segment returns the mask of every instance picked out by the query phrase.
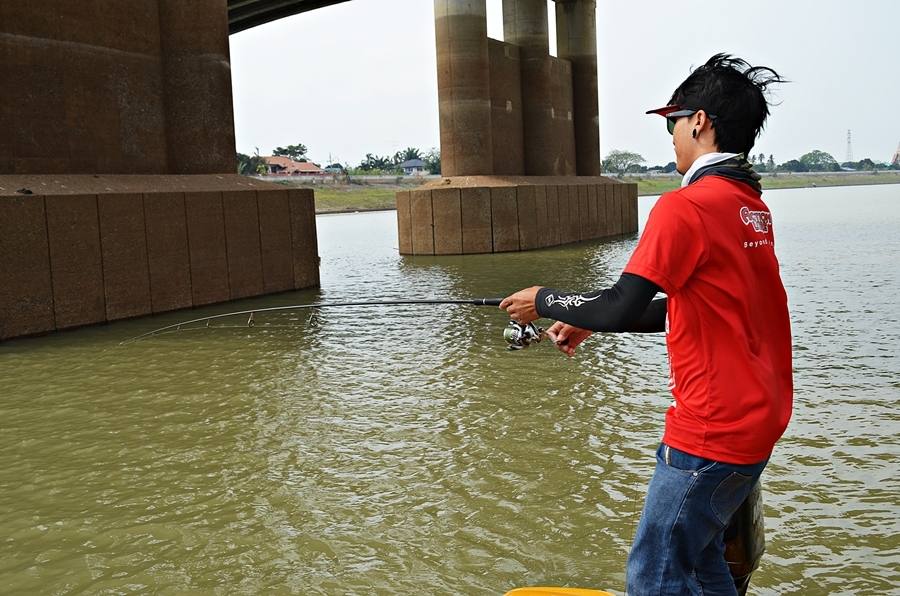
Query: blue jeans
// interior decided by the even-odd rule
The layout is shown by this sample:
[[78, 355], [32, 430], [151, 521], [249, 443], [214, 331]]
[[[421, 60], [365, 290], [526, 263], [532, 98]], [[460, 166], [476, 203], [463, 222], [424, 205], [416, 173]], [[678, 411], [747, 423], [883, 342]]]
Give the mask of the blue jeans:
[[657, 451], [656, 469], [650, 483], [642, 515], [628, 560], [626, 575], [627, 595], [634, 596], [699, 594], [705, 596], [736, 595], [736, 589], [724, 555], [724, 530], [759, 478], [768, 460], [750, 465], [736, 465], [700, 458], [662, 444]]

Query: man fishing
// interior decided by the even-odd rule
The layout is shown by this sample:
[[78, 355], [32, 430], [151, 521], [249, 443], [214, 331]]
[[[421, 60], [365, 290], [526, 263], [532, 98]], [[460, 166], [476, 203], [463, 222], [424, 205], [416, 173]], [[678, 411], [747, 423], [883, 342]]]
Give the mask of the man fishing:
[[[766, 87], [784, 80], [771, 68], [750, 66], [745, 60], [719, 53], [691, 73], [674, 92], [667, 106], [646, 112], [663, 116], [673, 140], [677, 171], [684, 176], [681, 189], [662, 195], [652, 210], [638, 244], [618, 281], [611, 288], [587, 293], [569, 293], [536, 285], [505, 298], [499, 306], [521, 324], [543, 317], [556, 320], [547, 333], [561, 351], [570, 356], [594, 332], [666, 332], [670, 369], [669, 387], [674, 399], [666, 414], [665, 430], [634, 542], [627, 563], [627, 591], [631, 596], [701, 593], [707, 596], [737, 593], [724, 556], [724, 529], [758, 480], [790, 418], [792, 405], [791, 337], [786, 294], [778, 271], [771, 215], [761, 196], [760, 178], [746, 160], [769, 113]], [[659, 291], [667, 297], [653, 300]]]

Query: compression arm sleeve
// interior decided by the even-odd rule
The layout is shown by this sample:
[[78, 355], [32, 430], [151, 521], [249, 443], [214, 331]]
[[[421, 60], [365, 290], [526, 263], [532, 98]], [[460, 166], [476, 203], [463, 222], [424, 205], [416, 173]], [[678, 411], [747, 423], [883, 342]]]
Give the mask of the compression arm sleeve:
[[566, 293], [550, 288], [539, 289], [536, 299], [537, 312], [541, 316], [593, 331], [612, 332], [637, 332], [642, 333], [661, 332], [665, 330], [667, 299], [653, 300], [655, 294], [661, 290], [656, 284], [642, 277], [624, 272], [617, 282], [609, 289], [583, 294]]

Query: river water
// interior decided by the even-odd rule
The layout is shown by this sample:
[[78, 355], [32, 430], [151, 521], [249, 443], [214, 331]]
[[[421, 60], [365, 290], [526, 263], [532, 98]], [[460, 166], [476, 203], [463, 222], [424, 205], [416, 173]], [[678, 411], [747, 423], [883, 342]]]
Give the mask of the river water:
[[[257, 316], [257, 325], [186, 331], [120, 346], [119, 341], [170, 323], [215, 312], [326, 300], [500, 296], [533, 283], [586, 291], [615, 281], [638, 236], [526, 253], [437, 258], [398, 256], [394, 212], [319, 216], [322, 288], [0, 344], [0, 593], [98, 593], [499, 594], [521, 584], [581, 585], [623, 592], [625, 559], [635, 530], [665, 412], [667, 371], [663, 336], [596, 335], [570, 360], [544, 344], [509, 353], [500, 335], [507, 320], [498, 309], [467, 307], [365, 308]], [[753, 581], [755, 594], [886, 594], [900, 586], [900, 354], [900, 186], [777, 190], [766, 194], [773, 213], [783, 276], [790, 298], [795, 344], [795, 414], [764, 475], [768, 551]], [[641, 222], [656, 200], [641, 198]]]

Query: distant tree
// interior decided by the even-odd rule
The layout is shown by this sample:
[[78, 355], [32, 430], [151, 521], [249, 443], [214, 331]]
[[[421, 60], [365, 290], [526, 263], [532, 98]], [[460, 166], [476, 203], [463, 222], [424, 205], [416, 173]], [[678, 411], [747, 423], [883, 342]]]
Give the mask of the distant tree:
[[430, 174], [435, 175], [441, 175], [441, 154], [439, 150], [435, 148], [431, 148], [424, 156], [423, 159]]
[[299, 143], [294, 145], [290, 145], [285, 147], [278, 147], [273, 151], [273, 155], [287, 157], [298, 162], [304, 162], [308, 161], [306, 157], [307, 149], [305, 145]]
[[381, 171], [381, 172], [393, 170], [395, 164], [391, 158], [375, 155], [368, 153], [363, 161], [359, 165], [358, 169], [366, 172]]
[[765, 164], [765, 155], [764, 153], [760, 153], [757, 157], [757, 162], [760, 166]]
[[665, 173], [671, 173], [675, 172], [677, 167], [676, 162], [672, 161], [674, 162], [669, 162], [669, 163], [661, 169]]
[[400, 153], [402, 153], [403, 161], [407, 161], [417, 159], [422, 159], [422, 152], [418, 148], [408, 147]]
[[250, 164], [251, 156], [238, 152], [236, 154], [237, 169], [237, 173], [243, 175], [249, 175], [250, 171]]
[[770, 171], [774, 171], [776, 167], [774, 158], [773, 154], [770, 154], [768, 159], [767, 166], [767, 170]]
[[612, 150], [602, 162], [602, 170], [621, 174], [625, 173], [631, 166], [643, 164], [646, 160], [639, 154], [627, 151], [617, 150]]
[[855, 163], [854, 169], [861, 170], [866, 170], [870, 171], [876, 169], [876, 164], [869, 158], [865, 158]]
[[237, 172], [242, 175], [249, 176], [267, 173], [266, 172], [266, 165], [264, 159], [260, 157], [257, 150], [256, 154], [251, 156], [237, 152], [236, 156], [237, 164]]
[[790, 160], [778, 166], [779, 170], [790, 172], [806, 172], [810, 171], [809, 167], [802, 162], [796, 159], [794, 160]]
[[826, 152], [819, 150], [814, 150], [800, 157], [799, 161], [807, 167], [809, 171], [840, 171], [840, 166], [833, 156]]

